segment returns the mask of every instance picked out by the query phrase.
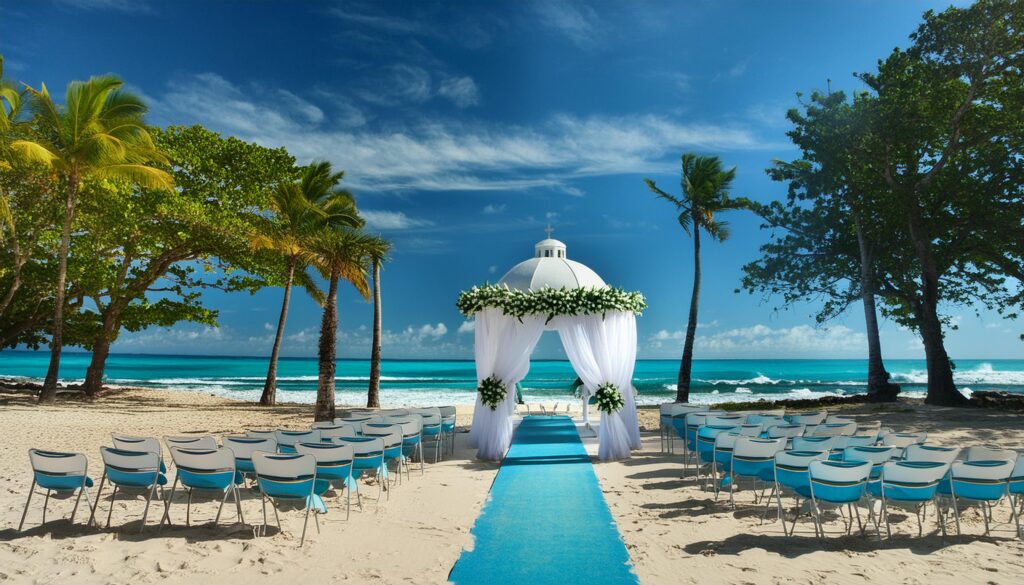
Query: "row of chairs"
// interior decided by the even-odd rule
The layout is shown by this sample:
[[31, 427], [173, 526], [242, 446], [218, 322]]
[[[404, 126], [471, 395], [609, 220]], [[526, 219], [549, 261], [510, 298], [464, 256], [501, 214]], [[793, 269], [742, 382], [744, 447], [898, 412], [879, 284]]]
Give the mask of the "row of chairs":
[[268, 523], [266, 504], [270, 500], [279, 529], [278, 502], [300, 503], [305, 511], [300, 547], [303, 544], [311, 510], [319, 531], [318, 514], [328, 511], [322, 497], [332, 488], [345, 497], [346, 518], [351, 510], [351, 493], [355, 490], [361, 507], [362, 500], [357, 481], [367, 471], [378, 476], [378, 502], [384, 489], [390, 498], [389, 465], [393, 463], [399, 484], [403, 468], [408, 477], [410, 460], [417, 457], [423, 474], [423, 438], [433, 438], [436, 462], [443, 445], [454, 440], [454, 419], [448, 431], [436, 412], [421, 414], [409, 412], [374, 418], [356, 416], [318, 424], [308, 430], [249, 430], [242, 436], [223, 436], [220, 446], [212, 436], [164, 437], [176, 472], [169, 497], [163, 497], [168, 475], [160, 443], [156, 438], [113, 436], [113, 447], [101, 447], [104, 469], [94, 503], [88, 491], [95, 485], [88, 474], [88, 459], [82, 454], [30, 449], [33, 479], [18, 531], [22, 530], [36, 487], [44, 489], [43, 524], [51, 496], [76, 498], [71, 517], [73, 523], [82, 496], [91, 508], [89, 526], [93, 523], [106, 482], [112, 486], [106, 527], [110, 525], [115, 497], [119, 491], [142, 491], [146, 502], [140, 529], [144, 529], [152, 501], [156, 497], [165, 504], [160, 526], [170, 522], [170, 507], [179, 486], [187, 492], [186, 524], [190, 524], [191, 505], [194, 493], [216, 493], [221, 501], [213, 524], [218, 524], [225, 502], [233, 497], [239, 522], [244, 524], [239, 487], [249, 480], [263, 501], [263, 534]]
[[868, 509], [877, 531], [883, 520], [889, 535], [888, 505], [909, 508], [917, 514], [920, 534], [925, 504], [934, 501], [943, 535], [948, 513], [951, 508], [960, 534], [959, 509], [969, 504], [981, 507], [988, 535], [993, 507], [1005, 497], [1010, 500], [1012, 518], [1020, 536], [1018, 508], [1024, 501], [1024, 457], [1019, 459], [1014, 451], [977, 446], [962, 450], [925, 444], [926, 433], [898, 433], [875, 424], [864, 425], [822, 412], [786, 416], [777, 412], [723, 414], [696, 410], [671, 416], [668, 422], [684, 441], [684, 471], [693, 457], [698, 481], [702, 481], [702, 469], [707, 468], [717, 496], [720, 489], [727, 489], [735, 508], [734, 486], [739, 479], [753, 479], [756, 505], [758, 483], [772, 488], [764, 514], [774, 495], [779, 509], [779, 520], [783, 518], [781, 496], [784, 492], [796, 497], [799, 511], [802, 498], [813, 512], [816, 535], [824, 536], [820, 511], [825, 508], [846, 506], [850, 516], [847, 532], [852, 529], [854, 513], [860, 523], [858, 503], [880, 502], [880, 512], [876, 518], [873, 503]]
[[571, 417], [580, 412], [578, 407], [574, 403], [570, 402], [564, 403], [557, 402], [552, 405], [539, 403], [524, 403], [516, 405], [515, 414], [522, 416], [569, 416]]

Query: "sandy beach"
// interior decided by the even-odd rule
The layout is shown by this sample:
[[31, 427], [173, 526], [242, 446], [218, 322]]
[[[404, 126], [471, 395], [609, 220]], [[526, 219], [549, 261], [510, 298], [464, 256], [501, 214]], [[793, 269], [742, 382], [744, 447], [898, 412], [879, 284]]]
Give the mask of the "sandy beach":
[[[305, 548], [297, 547], [301, 518], [295, 511], [281, 515], [285, 530], [255, 539], [251, 528], [231, 524], [235, 516], [226, 509], [221, 527], [201, 526], [213, 520], [216, 503], [194, 503], [192, 528], [183, 527], [184, 506], [171, 509], [179, 523], [156, 534], [157, 514], [152, 514], [144, 535], [137, 535], [143, 500], [117, 500], [111, 531], [86, 528], [81, 508], [75, 526], [61, 519], [71, 511], [71, 500], [51, 501], [47, 525], [40, 528], [41, 500], [34, 501], [23, 534], [16, 531], [31, 478], [26, 451], [31, 447], [81, 451], [89, 457], [91, 476], [100, 477], [99, 447], [108, 444], [110, 432], [158, 436], [183, 433], [222, 435], [254, 427], [304, 427], [312, 419], [309, 405], [286, 405], [270, 410], [200, 393], [134, 389], [117, 391], [93, 403], [62, 399], [53, 407], [37, 408], [24, 395], [0, 394], [0, 425], [9, 432], [0, 456], [0, 583], [191, 583], [214, 577], [218, 583], [290, 582], [443, 583], [463, 548], [472, 547], [471, 529], [496, 472], [497, 464], [476, 462], [460, 434], [455, 455], [394, 488], [390, 499], [376, 503], [372, 497], [346, 521], [335, 500], [318, 533], [311, 527]], [[797, 523], [796, 537], [786, 537], [772, 514], [764, 524], [749, 490], [738, 492], [736, 512], [681, 476], [681, 463], [658, 453], [657, 410], [641, 409], [645, 447], [625, 462], [594, 463], [601, 485], [642, 583], [929, 583], [1019, 583], [1024, 577], [1024, 545], [1014, 537], [1008, 506], [996, 509], [993, 536], [983, 538], [980, 515], [973, 511], [964, 515], [965, 538], [941, 541], [929, 514], [925, 538], [917, 538], [914, 518], [893, 514], [897, 537], [880, 545], [874, 537], [840, 536], [840, 520], [828, 521], [829, 540], [819, 544], [808, 521]], [[1024, 427], [1018, 414], [977, 409], [949, 410], [902, 402], [898, 405], [845, 407], [843, 411], [861, 420], [876, 420], [898, 429], [928, 431], [931, 442], [943, 444], [993, 444], [1024, 449]], [[248, 523], [261, 521], [259, 499], [246, 494], [243, 507]], [[471, 407], [459, 408], [459, 425], [469, 425]]]

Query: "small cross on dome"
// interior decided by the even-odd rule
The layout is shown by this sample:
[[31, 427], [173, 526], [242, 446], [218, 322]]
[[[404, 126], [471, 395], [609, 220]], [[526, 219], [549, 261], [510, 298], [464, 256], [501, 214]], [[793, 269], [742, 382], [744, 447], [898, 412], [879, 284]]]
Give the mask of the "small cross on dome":
[[545, 231], [547, 235], [547, 239], [551, 239], [554, 229], [549, 223], [548, 225], [545, 230]]

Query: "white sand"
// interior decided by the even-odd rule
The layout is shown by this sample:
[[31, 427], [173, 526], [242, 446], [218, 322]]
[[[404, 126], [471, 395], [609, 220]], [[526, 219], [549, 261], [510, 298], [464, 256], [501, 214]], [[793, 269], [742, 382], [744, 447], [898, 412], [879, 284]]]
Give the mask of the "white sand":
[[[178, 525], [155, 534], [161, 509], [152, 512], [144, 535], [137, 535], [143, 500], [116, 502], [112, 531], [85, 528], [83, 508], [74, 526], [61, 519], [71, 510], [71, 500], [51, 501], [47, 526], [40, 527], [42, 497], [34, 500], [24, 534], [15, 532], [31, 477], [26, 452], [29, 447], [82, 451], [90, 457], [91, 474], [99, 480], [99, 446], [108, 444], [111, 431], [157, 436], [190, 432], [219, 435], [254, 427], [304, 427], [310, 422], [310, 406], [283, 406], [271, 410], [196, 393], [128, 389], [93, 403], [67, 402], [39, 409], [22, 396], [0, 393], [0, 426], [5, 432], [5, 448], [0, 451], [0, 583], [202, 583], [204, 579], [221, 584], [272, 582], [279, 583], [442, 583], [464, 547], [472, 547], [470, 531], [498, 467], [494, 464], [474, 462], [461, 434], [457, 454], [393, 490], [390, 501], [370, 499], [346, 521], [335, 500], [318, 533], [311, 525], [305, 548], [297, 548], [302, 516], [295, 511], [281, 515], [285, 531], [254, 539], [251, 529], [235, 526], [232, 508], [226, 506], [221, 527], [194, 525], [211, 522], [217, 505], [209, 501], [193, 505], [193, 528], [183, 527], [184, 505], [171, 508]], [[737, 512], [680, 477], [682, 465], [659, 454], [657, 433], [647, 432], [644, 449], [628, 461], [594, 465], [642, 583], [919, 583], [923, 584], [1024, 583], [1024, 547], [1014, 536], [1007, 506], [997, 509], [994, 536], [983, 538], [980, 517], [973, 511], [964, 520], [967, 537], [942, 543], [937, 536], [910, 537], [916, 526], [912, 517], [896, 522], [897, 538], [880, 546], [873, 538], [839, 537], [840, 521], [829, 521], [830, 540], [820, 545], [808, 521], [798, 523], [796, 538], [786, 538], [777, 522], [762, 523], [749, 491], [737, 493]], [[1024, 419], [1019, 415], [976, 410], [951, 410], [901, 406], [881, 409], [866, 407], [849, 409], [855, 416], [903, 429], [928, 431], [939, 443], [981, 442], [1024, 448]], [[261, 521], [259, 500], [248, 495], [243, 503], [247, 522]], [[643, 426], [654, 430], [658, 413], [647, 408], [640, 413]], [[469, 423], [469, 408], [460, 408], [460, 425]], [[935, 532], [934, 516], [929, 516], [925, 530]]]

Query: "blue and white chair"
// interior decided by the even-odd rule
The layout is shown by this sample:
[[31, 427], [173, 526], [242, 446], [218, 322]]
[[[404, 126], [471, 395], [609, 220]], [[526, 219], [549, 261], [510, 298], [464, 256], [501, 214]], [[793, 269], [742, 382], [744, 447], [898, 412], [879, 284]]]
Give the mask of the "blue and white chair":
[[710, 410], [707, 406], [684, 404], [686, 403], [669, 403], [667, 406], [667, 414], [663, 414], [661, 418], [662, 426], [662, 452], [675, 453], [675, 441], [677, 437], [684, 440], [684, 457], [686, 453], [685, 437], [686, 439], [686, 418], [689, 413], [705, 413]]
[[1024, 501], [1024, 457], [1019, 457], [1016, 461], [1010, 477], [1008, 481], [1008, 492], [1010, 499], [1010, 505], [1016, 512], [1014, 517], [1016, 529], [1019, 537], [1024, 539], [1024, 534], [1022, 534], [1020, 523], [1021, 505]]
[[761, 423], [745, 423], [737, 427], [736, 431], [740, 436], [755, 437], [761, 437], [763, 433], [764, 428]]
[[843, 451], [850, 447], [865, 447], [874, 446], [877, 441], [877, 435], [873, 433], [862, 435], [842, 435], [836, 436], [830, 455], [830, 459], [835, 460], [842, 460]]
[[924, 444], [914, 444], [905, 448], [904, 453], [904, 460], [915, 462], [937, 462], [950, 464], [956, 460], [961, 452], [961, 448], [950, 447], [946, 447]]
[[[401, 425], [391, 424], [381, 424], [363, 425], [363, 437], [378, 437], [384, 442], [384, 461], [385, 469], [392, 461], [395, 465], [395, 471], [398, 477], [398, 481], [401, 482], [402, 470], [404, 463], [403, 440], [403, 430]], [[390, 495], [390, 490], [388, 490], [388, 498]]]
[[166, 474], [167, 470], [163, 456], [162, 448], [159, 440], [153, 437], [133, 436], [112, 434], [112, 442], [115, 449], [127, 451], [152, 452], [158, 454], [160, 472]]
[[441, 416], [437, 413], [432, 411], [438, 410], [436, 409], [415, 409], [412, 414], [419, 414], [422, 418], [421, 435], [421, 439], [424, 443], [429, 440], [434, 443], [434, 464], [438, 461], [441, 453], [442, 433]]
[[242, 483], [246, 477], [255, 479], [255, 468], [252, 462], [252, 455], [257, 452], [272, 453], [277, 453], [277, 442], [272, 436], [253, 437], [249, 436], [222, 436], [223, 446], [231, 451], [235, 459], [236, 475], [236, 483]]
[[709, 426], [729, 426], [738, 427], [746, 422], [746, 416], [739, 414], [723, 414], [709, 414], [706, 420], [705, 424]]
[[402, 428], [402, 451], [403, 463], [406, 469], [408, 476], [410, 464], [410, 461], [414, 455], [418, 456], [421, 475], [425, 474], [422, 450], [422, 439], [421, 435], [422, 425], [422, 417], [418, 416], [398, 417], [386, 417], [385, 422], [389, 424], [398, 425]]
[[679, 417], [673, 417], [673, 424], [677, 433], [683, 440], [684, 475], [686, 474], [690, 461], [696, 459], [697, 448], [696, 446], [698, 429], [702, 426], [705, 426], [707, 417], [716, 414], [710, 411], [690, 411], [682, 414], [682, 425], [680, 429]]
[[756, 506], [759, 502], [758, 489], [758, 481], [768, 485], [774, 482], [775, 473], [774, 469], [776, 453], [785, 449], [786, 443], [786, 438], [768, 439], [746, 436], [740, 436], [735, 439], [732, 450], [728, 472], [729, 482], [730, 505], [735, 509], [734, 488], [738, 479], [743, 478], [749, 478], [753, 480], [754, 502]]
[[320, 434], [320, 441], [324, 443], [333, 443], [336, 438], [349, 438], [359, 436], [359, 430], [354, 424], [335, 424], [331, 422], [322, 426], [314, 427]]
[[279, 531], [281, 526], [278, 510], [280, 502], [300, 505], [304, 511], [304, 521], [299, 547], [303, 545], [310, 513], [314, 513], [315, 524], [319, 533], [318, 515], [327, 512], [326, 506], [320, 496], [315, 493], [317, 464], [315, 456], [307, 454], [272, 454], [256, 451], [253, 455], [253, 462], [263, 506], [263, 522], [262, 533], [265, 534], [268, 523], [266, 506], [267, 500], [271, 501]]
[[823, 451], [827, 453], [834, 449], [838, 441], [837, 437], [831, 436], [827, 436], [823, 437], [819, 436], [804, 436], [791, 438], [791, 449], [797, 451]]
[[[946, 479], [941, 482], [939, 488], [940, 506], [952, 507], [957, 529], [957, 534], [961, 536], [960, 511], [969, 506], [978, 506], [984, 520], [986, 537], [990, 532], [991, 508], [999, 503], [1008, 493], [1009, 483], [1015, 467], [1015, 461], [1005, 460], [973, 460], [954, 462]], [[1011, 505], [1011, 510], [1015, 524], [1019, 523], [1016, 507]]]
[[927, 433], [887, 433], [880, 437], [880, 441], [883, 446], [893, 446], [898, 448], [898, 457], [903, 457], [906, 448], [912, 445], [925, 443], [927, 439]]
[[117, 491], [142, 491], [145, 497], [145, 506], [140, 527], [140, 534], [144, 528], [150, 505], [159, 489], [162, 501], [163, 487], [168, 482], [161, 470], [160, 454], [152, 451], [130, 451], [102, 446], [100, 450], [104, 465], [104, 469], [91, 513], [89, 523], [92, 523], [99, 505], [105, 482], [109, 480], [113, 487], [106, 525], [109, 529]]
[[274, 440], [276, 446], [276, 437], [277, 429], [247, 429], [244, 434], [248, 437], [253, 438], [266, 438]]
[[[939, 485], [950, 469], [950, 463], [935, 461], [891, 461], [884, 464], [880, 476], [880, 481], [868, 484], [868, 491], [871, 496], [880, 500], [882, 505], [880, 515], [886, 526], [888, 538], [893, 538], [888, 513], [889, 506], [893, 506], [913, 512], [917, 519], [919, 529], [918, 536], [923, 534], [922, 514], [927, 503], [937, 502]], [[940, 518], [940, 526], [945, 537], [945, 522]]]
[[350, 517], [352, 491], [359, 489], [352, 476], [353, 460], [353, 448], [349, 445], [322, 443], [300, 443], [295, 446], [298, 453], [313, 456], [316, 461], [316, 485], [314, 489], [315, 493], [321, 497], [331, 488], [344, 491], [345, 495], [346, 519]]
[[706, 466], [710, 468], [709, 475], [716, 483], [714, 487], [716, 494], [718, 490], [717, 481], [716, 448], [718, 434], [734, 432], [737, 426], [721, 426], [703, 425], [697, 430], [696, 445], [696, 473], [698, 482], [702, 481], [703, 476], [701, 472], [702, 467]]
[[869, 479], [873, 481], [877, 480], [880, 476], [884, 465], [898, 456], [899, 448], [895, 446], [854, 446], [843, 449], [842, 461], [851, 462], [868, 462], [872, 464], [872, 467]]
[[718, 433], [715, 437], [712, 455], [713, 459], [711, 467], [715, 496], [716, 500], [721, 489], [727, 489], [731, 492], [733, 487], [728, 472], [731, 466], [732, 453], [735, 443], [742, 435], [738, 432], [739, 428], [734, 426], [734, 430]]
[[783, 415], [771, 415], [759, 413], [756, 413], [746, 416], [745, 424], [760, 424], [765, 429], [775, 426], [788, 424]]
[[321, 434], [319, 429], [313, 429], [305, 431], [277, 430], [275, 433], [279, 453], [296, 453], [295, 446], [298, 443], [310, 443], [321, 442]]
[[[825, 460], [828, 456], [828, 451], [807, 451], [787, 450], [776, 453], [774, 460], [774, 494], [777, 503], [778, 517], [783, 525], [784, 534], [791, 535], [795, 529], [796, 522], [801, 514], [802, 502], [809, 502], [811, 497], [810, 488], [809, 466], [811, 462]], [[787, 533], [782, 501], [782, 495], [794, 496], [796, 511], [792, 526]], [[771, 500], [770, 496], [765, 509], [766, 516]], [[814, 530], [817, 536], [817, 524]]]
[[824, 422], [828, 415], [827, 411], [816, 411], [818, 412], [796, 413], [792, 413], [785, 416], [786, 420], [788, 420], [790, 424], [802, 424], [806, 426], [813, 426], [822, 424]]
[[813, 431], [812, 436], [847, 436], [854, 435], [857, 430], [857, 423], [852, 421], [846, 422], [837, 422], [831, 423], [827, 422], [819, 425]]
[[[862, 533], [864, 529], [860, 516], [859, 505], [866, 500], [866, 488], [872, 468], [871, 461], [837, 461], [823, 460], [811, 462], [808, 467], [812, 508], [819, 538], [824, 538], [825, 532], [821, 514], [823, 510], [830, 508], [840, 510], [845, 506], [850, 514], [849, 522], [843, 514], [847, 535], [852, 532], [855, 517]], [[875, 521], [873, 508], [869, 505], [869, 518], [875, 526], [879, 524]]]
[[193, 449], [214, 450], [220, 448], [213, 436], [164, 436], [164, 442], [168, 449], [176, 447], [187, 449]]
[[161, 529], [165, 520], [170, 523], [170, 509], [179, 483], [187, 492], [186, 509], [186, 526], [190, 526], [190, 513], [194, 493], [215, 493], [221, 502], [214, 520], [214, 525], [218, 524], [225, 503], [229, 496], [233, 496], [239, 523], [244, 524], [241, 502], [236, 482], [236, 468], [234, 452], [227, 448], [219, 448], [209, 449], [170, 447], [170, 453], [176, 468], [176, 473], [160, 524]]
[[804, 435], [805, 425], [799, 424], [781, 424], [767, 427], [764, 434], [769, 438], [783, 438], [787, 439], [787, 448], [790, 446], [792, 438]]
[[41, 524], [45, 524], [48, 504], [52, 494], [62, 497], [75, 496], [75, 502], [69, 521], [73, 525], [81, 497], [85, 496], [87, 506], [92, 507], [88, 489], [94, 485], [92, 480], [88, 475], [88, 462], [86, 456], [79, 453], [61, 452], [29, 449], [29, 457], [33, 472], [33, 478], [18, 529], [19, 533], [23, 528], [33, 494], [37, 486], [46, 490]]
[[1018, 453], [1013, 450], [983, 446], [972, 446], [962, 451], [962, 456], [965, 461], [1008, 461], [1015, 462], [1018, 458]]
[[[353, 459], [352, 476], [354, 480], [358, 480], [367, 472], [372, 472], [377, 475], [378, 492], [377, 501], [379, 502], [384, 485], [387, 480], [387, 469], [385, 465], [384, 444], [382, 439], [374, 437], [353, 438], [335, 439], [338, 444], [351, 446], [353, 453]], [[356, 486], [358, 504], [362, 507], [361, 493]]]
[[455, 406], [441, 406], [437, 408], [441, 417], [442, 429], [442, 434], [447, 442], [448, 453], [454, 454], [455, 445], [456, 415], [457, 411]]

